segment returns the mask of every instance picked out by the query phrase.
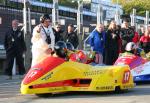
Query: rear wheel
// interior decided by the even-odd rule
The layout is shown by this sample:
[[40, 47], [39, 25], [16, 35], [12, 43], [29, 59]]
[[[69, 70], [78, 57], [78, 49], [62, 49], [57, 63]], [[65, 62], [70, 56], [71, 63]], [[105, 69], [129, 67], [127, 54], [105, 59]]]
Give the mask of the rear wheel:
[[124, 93], [128, 91], [128, 89], [123, 89], [123, 90], [119, 87], [121, 86], [116, 86], [115, 89], [115, 93], [119, 94], [120, 93]]
[[120, 86], [116, 86], [115, 89], [115, 93], [121, 93], [121, 91]]

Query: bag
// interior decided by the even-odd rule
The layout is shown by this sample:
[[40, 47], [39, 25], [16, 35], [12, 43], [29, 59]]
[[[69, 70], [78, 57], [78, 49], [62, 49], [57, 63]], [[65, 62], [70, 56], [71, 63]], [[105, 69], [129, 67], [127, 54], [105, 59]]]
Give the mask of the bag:
[[51, 38], [50, 37], [46, 32], [43, 26], [42, 25], [42, 30], [43, 28], [45, 35], [46, 33], [46, 42], [49, 44], [51, 44]]
[[48, 44], [51, 44], [51, 41], [50, 36], [47, 36], [46, 41]]

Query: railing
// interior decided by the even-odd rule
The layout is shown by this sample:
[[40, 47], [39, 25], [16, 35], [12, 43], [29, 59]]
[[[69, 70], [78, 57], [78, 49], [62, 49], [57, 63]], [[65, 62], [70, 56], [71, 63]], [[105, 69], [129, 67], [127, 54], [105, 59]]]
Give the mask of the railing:
[[0, 45], [0, 59], [6, 59], [6, 52], [4, 48], [4, 45]]
[[90, 50], [90, 45], [86, 42], [89, 40], [90, 34], [84, 41], [84, 50], [88, 50], [86, 51]]

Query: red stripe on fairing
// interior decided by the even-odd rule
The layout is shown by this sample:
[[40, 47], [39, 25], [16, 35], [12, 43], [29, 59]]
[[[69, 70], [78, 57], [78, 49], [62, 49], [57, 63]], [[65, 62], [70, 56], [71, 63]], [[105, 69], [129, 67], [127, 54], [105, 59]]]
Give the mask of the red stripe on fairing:
[[[80, 80], [85, 80], [83, 79], [73, 79], [71, 80], [66, 80], [54, 82], [40, 84], [32, 85], [32, 88], [31, 89], [41, 88], [54, 87], [68, 86], [77, 87], [89, 87], [90, 85], [90, 83], [84, 84], [80, 84]], [[87, 80], [92, 80], [90, 79], [84, 79]], [[76, 82], [73, 81], [76, 80]]]
[[123, 63], [127, 65], [129, 65], [129, 66], [131, 70], [138, 66], [143, 64], [147, 62], [148, 61], [142, 58], [143, 57], [136, 56], [132, 55], [134, 56], [125, 56], [119, 57], [115, 63], [115, 65]]
[[25, 77], [23, 81], [23, 85], [24, 83], [25, 85], [30, 83], [36, 80], [42, 76], [58, 66], [59, 65], [65, 62], [65, 60], [61, 58], [55, 57], [49, 57], [43, 60], [43, 61], [36, 65], [31, 68], [30, 69], [26, 76]]

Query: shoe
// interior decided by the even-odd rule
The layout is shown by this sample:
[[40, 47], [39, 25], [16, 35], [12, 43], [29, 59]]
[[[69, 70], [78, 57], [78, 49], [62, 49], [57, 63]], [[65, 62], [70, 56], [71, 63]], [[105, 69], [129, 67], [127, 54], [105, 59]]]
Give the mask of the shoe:
[[5, 79], [8, 80], [12, 80], [12, 76], [9, 76]]

